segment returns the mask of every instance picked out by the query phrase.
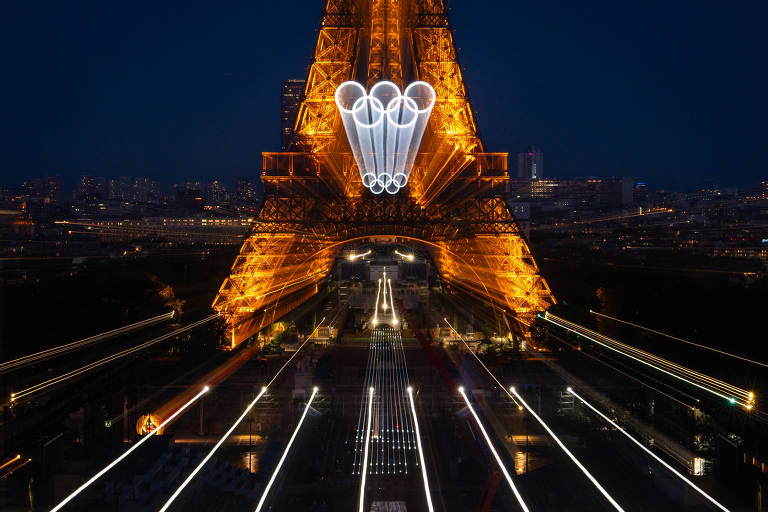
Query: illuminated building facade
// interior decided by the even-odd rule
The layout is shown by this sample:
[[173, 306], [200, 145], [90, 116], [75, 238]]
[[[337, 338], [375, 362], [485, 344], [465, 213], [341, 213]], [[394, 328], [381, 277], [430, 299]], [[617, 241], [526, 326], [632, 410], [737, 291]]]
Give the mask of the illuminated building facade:
[[282, 82], [281, 87], [281, 124], [280, 128], [281, 138], [281, 151], [289, 151], [293, 139], [294, 129], [298, 113], [306, 83], [304, 79], [290, 79]]
[[[443, 0], [327, 0], [289, 152], [263, 153], [264, 207], [212, 306], [227, 319], [233, 346], [251, 336], [316, 293], [340, 252], [384, 237], [429, 253], [444, 281], [454, 293], [468, 294], [488, 305], [510, 330], [524, 335], [537, 312], [547, 309], [555, 301], [506, 205], [504, 195], [508, 183], [507, 154], [485, 152], [467, 95]], [[407, 184], [397, 195], [374, 195], [364, 186], [335, 101], [335, 92], [342, 83], [353, 80], [368, 89], [385, 79], [402, 90], [414, 81], [428, 82], [437, 96]]]
[[535, 146], [531, 146], [525, 151], [517, 153], [517, 178], [525, 178], [534, 180], [544, 178], [543, 159], [543, 154], [540, 149]]

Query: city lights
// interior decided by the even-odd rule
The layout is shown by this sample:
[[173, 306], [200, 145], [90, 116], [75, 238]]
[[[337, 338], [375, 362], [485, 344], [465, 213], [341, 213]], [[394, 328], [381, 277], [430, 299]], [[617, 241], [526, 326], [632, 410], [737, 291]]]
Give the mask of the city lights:
[[318, 391], [318, 387], [314, 387], [311, 395], [305, 407], [302, 415], [283, 453], [264, 490], [256, 508], [254, 512], [260, 512], [271, 488], [285, 460], [296, 437], [304, 421], [312, 403]]
[[586, 406], [618, 430], [635, 444], [683, 481], [695, 490], [718, 508], [726, 512], [729, 510], [704, 491], [662, 459], [655, 454], [639, 441], [632, 436], [625, 430], [588, 402], [570, 387], [566, 390], [577, 398]]
[[501, 459], [477, 414], [471, 404], [465, 392], [463, 387], [459, 387], [458, 390], [465, 402], [484, 438], [496, 461], [516, 498], [522, 510], [527, 511], [529, 510], [518, 490], [514, 484], [512, 479], [506, 467]]
[[205, 386], [201, 391], [161, 423], [153, 430], [143, 437], [135, 444], [112, 462], [105, 467], [88, 480], [69, 495], [51, 510], [51, 512], [57, 512], [89, 486], [137, 449], [144, 443], [148, 441], [154, 434], [160, 431], [201, 397], [210, 390], [209, 386]]
[[352, 152], [358, 167], [363, 185], [377, 195], [386, 190], [389, 194], [394, 194], [407, 184], [423, 135], [436, 100], [436, 93], [430, 84], [421, 81], [413, 82], [402, 93], [397, 85], [389, 81], [377, 82], [367, 94], [363, 85], [353, 81], [341, 83], [334, 96]]
[[550, 428], [535, 412], [525, 401], [513, 387], [509, 389], [520, 401], [528, 412], [534, 417], [553, 439], [564, 452], [569, 457], [600, 492], [611, 504], [617, 511], [623, 511], [623, 509], [610, 495], [586, 468], [581, 463], [561, 441]]

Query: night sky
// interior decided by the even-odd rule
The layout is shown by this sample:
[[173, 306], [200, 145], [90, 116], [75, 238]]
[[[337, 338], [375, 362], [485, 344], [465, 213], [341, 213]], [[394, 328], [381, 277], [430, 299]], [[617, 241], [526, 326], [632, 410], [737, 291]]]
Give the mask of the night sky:
[[[650, 187], [692, 186], [714, 181], [727, 185], [753, 186], [768, 174], [768, 20], [768, 2], [676, 1], [623, 2], [600, 0], [590, 2], [453, 0], [451, 18], [466, 78], [487, 150], [515, 152], [532, 143], [543, 148], [547, 175], [637, 175], [647, 177]], [[71, 184], [79, 174], [152, 176], [167, 184], [187, 178], [233, 178], [258, 172], [261, 151], [279, 148], [279, 81], [305, 76], [322, 10], [322, 1], [185, 2], [5, 2], [0, 10], [0, 45], [2, 56], [0, 87], [0, 182], [14, 186], [22, 178], [58, 172]]]

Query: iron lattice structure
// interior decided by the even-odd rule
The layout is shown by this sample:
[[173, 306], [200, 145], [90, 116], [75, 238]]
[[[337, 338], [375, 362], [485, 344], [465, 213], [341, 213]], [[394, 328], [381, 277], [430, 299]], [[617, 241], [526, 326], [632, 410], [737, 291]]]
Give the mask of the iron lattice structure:
[[[443, 0], [328, 0], [321, 24], [303, 100], [296, 121], [292, 152], [264, 153], [262, 177], [266, 192], [265, 205], [212, 306], [228, 320], [233, 346], [265, 327], [316, 293], [319, 282], [328, 275], [340, 250], [345, 246], [369, 242], [382, 237], [428, 250], [442, 277], [455, 292], [467, 293], [490, 305], [509, 322], [511, 330], [524, 333], [537, 312], [547, 309], [555, 301], [503, 199], [508, 182], [506, 153], [485, 153], [466, 92]], [[408, 185], [395, 196], [374, 196], [363, 187], [333, 98], [337, 87], [346, 80], [356, 80], [369, 86], [387, 78], [400, 86], [418, 79], [431, 83], [438, 96]]]

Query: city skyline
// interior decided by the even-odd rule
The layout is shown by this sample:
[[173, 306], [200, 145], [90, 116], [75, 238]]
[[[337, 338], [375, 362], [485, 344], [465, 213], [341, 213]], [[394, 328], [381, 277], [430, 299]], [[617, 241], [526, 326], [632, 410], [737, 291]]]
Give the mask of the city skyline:
[[[768, 157], [760, 149], [767, 131], [763, 122], [768, 108], [762, 92], [768, 83], [768, 71], [750, 64], [758, 61], [766, 38], [757, 25], [767, 7], [754, 3], [723, 11], [715, 4], [645, 5], [642, 11], [600, 2], [590, 7], [551, 8], [551, 4], [476, 7], [455, 2], [451, 13], [463, 62], [472, 62], [466, 79], [487, 148], [514, 154], [533, 143], [547, 153], [548, 176], [641, 175], [661, 187], [688, 188], [711, 182], [743, 186], [758, 182], [768, 171]], [[24, 6], [12, 8], [4, 32], [8, 49], [23, 41], [23, 50], [8, 55], [8, 68], [14, 72], [3, 86], [6, 117], [0, 144], [0, 167], [7, 182], [59, 172], [65, 183], [73, 183], [79, 175], [167, 177], [169, 183], [188, 176], [216, 176], [229, 180], [259, 172], [262, 152], [279, 148], [280, 81], [304, 77], [305, 69], [295, 63], [308, 60], [321, 5], [309, 2], [289, 13], [276, 4], [210, 12], [198, 4], [165, 7], [149, 15], [116, 16], [109, 5], [85, 11], [53, 6], [39, 18]], [[273, 19], [254, 39], [249, 28], [257, 16]], [[638, 47], [632, 41], [652, 26], [654, 36]], [[279, 41], [281, 52], [271, 52], [265, 41]], [[516, 19], [514, 31], [499, 29]], [[493, 26], [478, 31], [480, 22]], [[488, 46], [503, 49], [488, 54]], [[499, 15], [487, 17], [490, 7]], [[50, 76], [60, 77], [51, 87]]]

